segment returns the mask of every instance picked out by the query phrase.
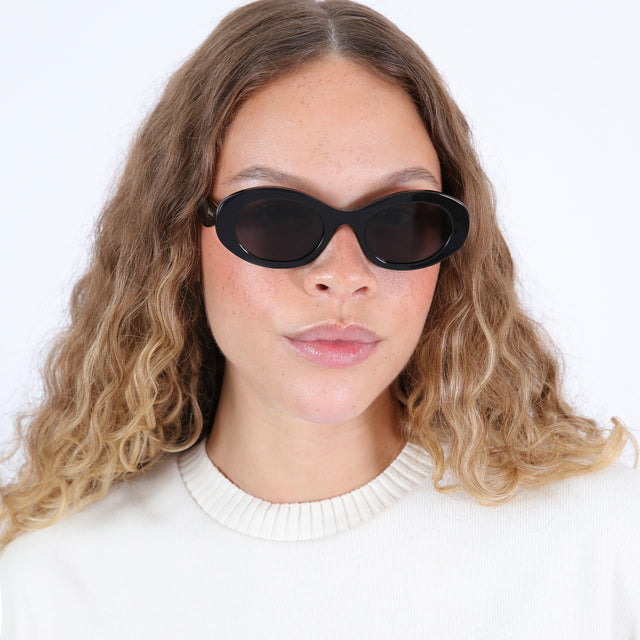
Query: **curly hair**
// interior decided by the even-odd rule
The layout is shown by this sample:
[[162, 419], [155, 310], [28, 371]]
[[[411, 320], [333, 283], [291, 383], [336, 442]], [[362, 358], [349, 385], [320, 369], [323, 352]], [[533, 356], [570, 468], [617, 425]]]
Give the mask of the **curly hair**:
[[[14, 479], [1, 488], [2, 547], [22, 531], [46, 527], [64, 515], [104, 496], [113, 484], [132, 478], [168, 454], [189, 448], [210, 432], [225, 364], [210, 332], [203, 307], [200, 272], [198, 204], [213, 184], [218, 153], [231, 120], [248, 96], [274, 79], [333, 52], [345, 57], [403, 88], [414, 100], [437, 152], [443, 175], [443, 191], [465, 202], [471, 213], [471, 230], [464, 248], [442, 264], [435, 295], [418, 347], [392, 389], [405, 414], [404, 438], [425, 447], [434, 460], [433, 486], [440, 492], [465, 491], [485, 506], [498, 505], [513, 496], [519, 486], [539, 486], [561, 478], [602, 469], [619, 457], [628, 441], [639, 451], [632, 433], [615, 418], [609, 432], [574, 411], [562, 397], [559, 359], [547, 336], [524, 311], [516, 295], [514, 265], [496, 220], [493, 191], [474, 150], [470, 128], [429, 59], [411, 39], [373, 10], [348, 0], [260, 0], [231, 12], [171, 78], [162, 97], [138, 133], [114, 193], [100, 214], [89, 268], [73, 289], [68, 326], [58, 338], [43, 368], [44, 394], [41, 404], [18, 420], [16, 441], [27, 458]], [[446, 471], [451, 471], [456, 483], [440, 486]]]

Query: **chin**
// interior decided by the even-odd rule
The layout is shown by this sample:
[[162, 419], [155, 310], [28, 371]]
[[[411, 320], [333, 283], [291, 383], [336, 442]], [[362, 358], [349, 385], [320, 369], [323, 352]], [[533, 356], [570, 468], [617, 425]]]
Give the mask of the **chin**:
[[289, 412], [302, 420], [321, 425], [336, 425], [346, 423], [358, 419], [369, 411], [374, 409], [374, 405], [387, 402], [388, 392], [385, 387], [378, 395], [371, 396], [371, 389], [366, 393], [345, 393], [345, 389], [335, 390], [326, 387], [320, 394], [303, 394], [299, 396], [290, 408]]

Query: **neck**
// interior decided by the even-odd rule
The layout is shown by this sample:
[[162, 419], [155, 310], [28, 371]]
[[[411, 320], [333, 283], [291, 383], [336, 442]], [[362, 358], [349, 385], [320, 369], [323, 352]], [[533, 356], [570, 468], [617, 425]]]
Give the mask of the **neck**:
[[243, 397], [233, 393], [223, 385], [214, 425], [206, 446], [208, 456], [220, 471], [233, 483], [247, 493], [263, 500], [274, 503], [312, 502], [345, 494], [366, 484], [382, 472], [400, 452], [405, 443], [400, 432], [400, 410], [388, 390], [381, 394], [363, 414], [339, 424], [318, 424], [273, 411], [257, 410]]

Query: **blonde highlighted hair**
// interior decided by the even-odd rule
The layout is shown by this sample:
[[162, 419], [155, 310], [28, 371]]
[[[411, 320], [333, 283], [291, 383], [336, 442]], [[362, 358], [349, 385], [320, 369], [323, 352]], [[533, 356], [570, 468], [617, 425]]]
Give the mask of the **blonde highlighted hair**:
[[[405, 439], [422, 445], [435, 460], [434, 487], [441, 492], [465, 490], [484, 505], [496, 505], [511, 498], [519, 486], [539, 486], [561, 478], [605, 468], [619, 457], [628, 441], [639, 451], [631, 432], [615, 419], [609, 433], [573, 411], [562, 397], [558, 358], [545, 334], [522, 309], [516, 294], [513, 261], [497, 224], [492, 189], [475, 152], [467, 122], [446, 89], [444, 82], [420, 48], [386, 19], [367, 7], [345, 0], [260, 0], [231, 12], [171, 79], [160, 101], [139, 132], [114, 194], [99, 217], [91, 263], [72, 293], [69, 327], [60, 335], [44, 367], [43, 403], [18, 422], [18, 438], [27, 458], [14, 480], [1, 488], [2, 546], [23, 531], [48, 526], [68, 513], [104, 496], [113, 484], [132, 478], [168, 453], [185, 450], [206, 436], [212, 424], [225, 362], [213, 340], [204, 314], [200, 278], [198, 203], [208, 193], [216, 170], [216, 159], [228, 126], [245, 98], [274, 79], [333, 52], [342, 55], [402, 87], [414, 99], [442, 164], [443, 191], [465, 202], [471, 213], [471, 230], [464, 248], [442, 264], [435, 296], [418, 348], [394, 385], [394, 395], [405, 411]], [[446, 471], [451, 471], [456, 483], [440, 486]]]

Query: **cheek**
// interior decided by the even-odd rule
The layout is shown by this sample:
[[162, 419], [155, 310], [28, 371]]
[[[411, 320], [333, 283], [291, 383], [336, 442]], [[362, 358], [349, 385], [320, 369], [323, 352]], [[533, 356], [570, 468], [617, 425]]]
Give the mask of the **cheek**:
[[[221, 245], [213, 228], [203, 229], [201, 238], [202, 272], [202, 282], [205, 307], [207, 318], [215, 339], [221, 347], [225, 341], [228, 326], [232, 325], [237, 317], [241, 317], [240, 308], [248, 293], [244, 291], [239, 278], [239, 269], [234, 256]], [[252, 309], [244, 302], [245, 311]]]
[[201, 242], [202, 268], [202, 284], [206, 313], [214, 337], [221, 348], [238, 334], [246, 338], [261, 324], [261, 320], [277, 306], [278, 283], [271, 278], [267, 278], [269, 271], [247, 263], [234, 255], [221, 245], [214, 228], [207, 228], [202, 231]]
[[399, 322], [398, 331], [405, 336], [402, 345], [402, 358], [401, 368], [405, 367], [413, 355], [420, 341], [436, 288], [439, 270], [439, 264], [426, 269], [414, 272], [414, 277], [409, 278], [404, 298], [404, 307]]
[[422, 327], [429, 311], [437, 283], [439, 271], [439, 264], [428, 268], [414, 271], [398, 272], [391, 271], [386, 286], [390, 299], [395, 300], [395, 306], [398, 312], [396, 315], [400, 322], [407, 324], [416, 324]]

